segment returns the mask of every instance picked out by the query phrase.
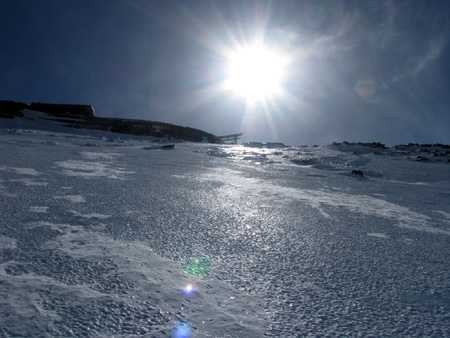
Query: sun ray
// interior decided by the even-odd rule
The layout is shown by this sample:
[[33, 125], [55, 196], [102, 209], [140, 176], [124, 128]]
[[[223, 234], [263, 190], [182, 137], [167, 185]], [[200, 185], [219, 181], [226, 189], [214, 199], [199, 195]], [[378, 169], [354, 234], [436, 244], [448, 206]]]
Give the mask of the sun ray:
[[[278, 41], [270, 38], [268, 30], [270, 13], [272, 9], [270, 3], [252, 8], [254, 15], [250, 20], [239, 20], [239, 12], [233, 18], [216, 3], [210, 3], [208, 9], [209, 16], [205, 16], [203, 12], [193, 12], [189, 6], [180, 5], [174, 8], [177, 14], [175, 22], [174, 16], [163, 10], [146, 5], [146, 13], [166, 27], [169, 19], [171, 29], [197, 42], [203, 49], [205, 63], [189, 60], [196, 69], [191, 68], [191, 74], [196, 82], [194, 88], [186, 92], [173, 95], [162, 95], [154, 101], [160, 114], [170, 119], [175, 116], [190, 115], [197, 116], [196, 111], [222, 111], [219, 115], [211, 114], [211, 118], [221, 120], [228, 106], [229, 120], [236, 117], [242, 120], [241, 130], [248, 128], [252, 121], [269, 128], [270, 135], [286, 114], [281, 114], [287, 107], [296, 109], [303, 105], [298, 103], [299, 98], [293, 97], [288, 90], [290, 83], [288, 71], [299, 58], [304, 57], [305, 51], [301, 48], [294, 50], [289, 47], [289, 51]], [[238, 110], [233, 110], [239, 106]]]

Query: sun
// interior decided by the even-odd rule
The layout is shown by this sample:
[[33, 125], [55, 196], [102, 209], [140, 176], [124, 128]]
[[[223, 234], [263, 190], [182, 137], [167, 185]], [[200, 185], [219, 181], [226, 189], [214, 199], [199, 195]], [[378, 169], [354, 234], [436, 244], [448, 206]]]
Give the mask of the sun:
[[230, 53], [228, 57], [227, 72], [225, 84], [226, 89], [230, 90], [239, 96], [243, 96], [248, 102], [264, 101], [280, 94], [282, 88], [283, 74], [285, 63], [283, 59], [275, 50], [271, 49], [263, 44], [257, 44], [240, 48]]

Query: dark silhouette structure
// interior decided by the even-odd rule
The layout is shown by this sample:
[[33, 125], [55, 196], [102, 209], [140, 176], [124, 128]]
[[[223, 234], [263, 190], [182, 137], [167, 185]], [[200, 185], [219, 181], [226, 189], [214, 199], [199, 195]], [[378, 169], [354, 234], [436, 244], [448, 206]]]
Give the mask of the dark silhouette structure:
[[31, 103], [28, 107], [28, 109], [43, 112], [60, 117], [82, 117], [86, 118], [95, 117], [94, 109], [93, 109], [92, 105], [86, 105], [64, 104], [37, 103]]

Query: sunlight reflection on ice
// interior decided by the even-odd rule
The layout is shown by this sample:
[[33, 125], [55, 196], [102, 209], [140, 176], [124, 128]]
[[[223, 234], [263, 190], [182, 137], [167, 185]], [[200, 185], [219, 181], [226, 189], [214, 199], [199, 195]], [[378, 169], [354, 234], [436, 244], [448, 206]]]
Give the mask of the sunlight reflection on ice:
[[436, 227], [431, 218], [423, 213], [414, 211], [409, 208], [377, 198], [365, 195], [348, 194], [340, 192], [334, 192], [325, 190], [303, 189], [279, 186], [268, 183], [263, 183], [257, 179], [248, 179], [235, 170], [227, 170], [221, 169], [220, 172], [211, 171], [198, 178], [200, 179], [212, 180], [221, 182], [226, 184], [220, 188], [220, 196], [227, 196], [226, 193], [232, 188], [234, 194], [245, 195], [247, 199], [253, 197], [259, 200], [272, 201], [276, 200], [280, 203], [286, 203], [291, 200], [302, 202], [316, 209], [323, 214], [324, 217], [331, 218], [330, 214], [323, 211], [322, 207], [333, 208], [343, 208], [349, 211], [349, 212], [395, 220], [395, 224], [399, 227], [420, 231], [450, 235], [450, 231], [444, 228]]

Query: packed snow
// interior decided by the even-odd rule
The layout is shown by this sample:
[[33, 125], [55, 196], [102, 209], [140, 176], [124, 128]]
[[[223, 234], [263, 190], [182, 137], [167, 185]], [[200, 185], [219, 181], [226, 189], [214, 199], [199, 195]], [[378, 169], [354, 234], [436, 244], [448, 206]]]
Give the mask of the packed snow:
[[174, 149], [165, 149], [152, 138], [66, 128], [44, 118], [42, 113], [26, 111], [26, 119], [0, 120], [0, 337], [286, 337], [379, 336], [442, 337], [450, 335], [450, 150], [438, 146], [427, 148], [412, 145], [385, 149], [353, 144], [336, 144], [328, 146], [289, 147], [279, 144], [226, 145], [177, 143]]

